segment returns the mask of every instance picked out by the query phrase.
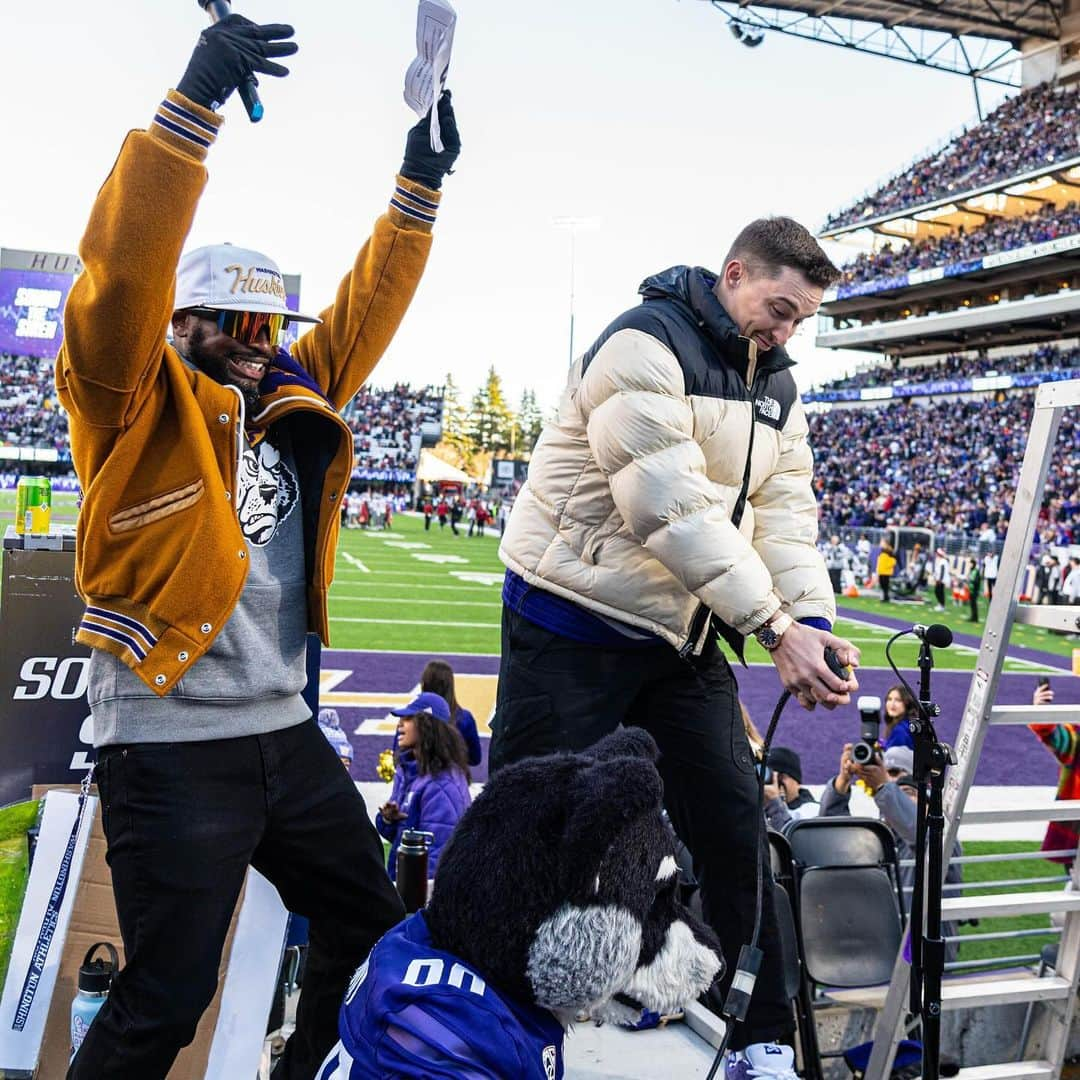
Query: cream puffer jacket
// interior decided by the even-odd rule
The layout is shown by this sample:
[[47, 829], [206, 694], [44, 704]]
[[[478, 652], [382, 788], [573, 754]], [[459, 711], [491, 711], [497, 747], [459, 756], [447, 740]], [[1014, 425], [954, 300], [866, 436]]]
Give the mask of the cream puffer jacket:
[[557, 594], [595, 612], [653, 632], [680, 650], [697, 652], [703, 646], [711, 612], [740, 635], [749, 635], [782, 607], [795, 618], [835, 619], [835, 601], [822, 557], [816, 549], [817, 515], [807, 423], [790, 370], [793, 362], [779, 346], [759, 355], [754, 342], [741, 336], [714, 293], [715, 277], [701, 268], [675, 267], [645, 281], [640, 290], [646, 302], [620, 316], [572, 367], [555, 422], [546, 426], [533, 453], [527, 482], [516, 501], [499, 551], [503, 562], [532, 586]]

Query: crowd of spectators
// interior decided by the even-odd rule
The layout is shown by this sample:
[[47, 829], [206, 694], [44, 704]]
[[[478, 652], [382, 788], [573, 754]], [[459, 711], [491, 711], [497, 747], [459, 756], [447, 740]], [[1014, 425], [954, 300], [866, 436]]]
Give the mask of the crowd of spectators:
[[937, 380], [979, 377], [991, 372], [998, 374], [1014, 374], [1018, 372], [1060, 370], [1080, 367], [1080, 347], [1062, 349], [1053, 345], [1040, 345], [1036, 349], [1013, 355], [1002, 355], [991, 357], [983, 349], [973, 353], [953, 354], [923, 363], [900, 366], [899, 357], [864, 369], [843, 378], [831, 381], [817, 388], [821, 390], [859, 389], [903, 383], [909, 385], [925, 383]]
[[67, 418], [57, 400], [54, 382], [54, 365], [49, 360], [3, 353], [0, 357], [0, 445], [29, 446], [54, 449], [65, 453], [69, 449]]
[[877, 190], [828, 218], [826, 229], [837, 228], [920, 205], [1027, 172], [1080, 155], [1080, 126], [1076, 122], [1080, 89], [1060, 89], [1051, 83], [1044, 83], [1013, 96], [992, 112], [985, 120], [954, 139], [937, 152], [919, 160]]
[[962, 226], [955, 232], [926, 238], [895, 249], [889, 241], [876, 252], [860, 254], [843, 269], [843, 284], [858, 284], [876, 279], [893, 277], [907, 272], [959, 263], [993, 253], [1022, 247], [1080, 233], [1080, 203], [1074, 201], [1059, 207], [1049, 202], [1029, 215], [1015, 218], [991, 218], [979, 227], [966, 232]]
[[[1001, 402], [955, 399], [938, 403], [895, 402], [876, 407], [836, 408], [809, 416], [810, 439], [816, 455], [815, 474], [823, 532], [844, 528], [910, 524], [934, 528], [945, 536], [978, 534], [1004, 538], [1031, 420], [1033, 393], [1008, 394]], [[1038, 532], [1043, 543], [1065, 544], [1080, 540], [1080, 428], [1071, 414], [1064, 415], [1047, 479], [1046, 500]]]
[[442, 408], [442, 397], [440, 392], [429, 387], [414, 389], [403, 383], [386, 390], [364, 387], [346, 407], [342, 415], [353, 431], [358, 469], [394, 469], [414, 470], [417, 466], [422, 423], [440, 420]]
[[[441, 391], [428, 387], [413, 389], [406, 383], [384, 390], [366, 387], [346, 406], [343, 415], [353, 432], [358, 468], [415, 470], [422, 424], [427, 421], [440, 421], [442, 409]], [[0, 353], [0, 445], [56, 449], [63, 460], [70, 451], [67, 418], [56, 397], [53, 363], [49, 360]]]

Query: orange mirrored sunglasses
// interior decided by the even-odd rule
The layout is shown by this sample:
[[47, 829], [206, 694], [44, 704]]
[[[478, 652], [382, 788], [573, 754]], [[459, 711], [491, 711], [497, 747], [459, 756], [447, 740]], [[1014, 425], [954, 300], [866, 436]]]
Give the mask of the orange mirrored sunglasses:
[[282, 314], [240, 310], [223, 310], [204, 308], [194, 308], [193, 313], [215, 321], [220, 331], [243, 344], [256, 344], [263, 329], [266, 328], [270, 344], [275, 346], [279, 343], [281, 334], [289, 322], [288, 316]]

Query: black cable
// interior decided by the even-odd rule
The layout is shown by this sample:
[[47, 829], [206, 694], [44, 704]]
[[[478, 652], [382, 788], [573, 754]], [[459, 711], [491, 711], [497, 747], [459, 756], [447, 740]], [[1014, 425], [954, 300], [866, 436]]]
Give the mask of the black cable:
[[892, 670], [900, 682], [908, 692], [911, 698], [916, 702], [921, 718], [925, 721], [930, 722], [931, 718], [923, 703], [912, 689], [893, 661], [890, 651], [893, 644], [900, 638], [912, 632], [910, 628], [898, 632], [890, 638], [885, 647], [885, 656]]
[[[713, 1080], [722, 1062], [732, 1035], [735, 1024], [745, 1018], [761, 958], [758, 948], [763, 912], [763, 866], [768, 853], [768, 842], [764, 811], [764, 781], [769, 752], [781, 713], [791, 697], [791, 692], [785, 689], [777, 702], [762, 746], [761, 759], [757, 769], [759, 814], [758, 849], [756, 872], [756, 901], [754, 926], [750, 944], [741, 949], [736, 972], [723, 1007], [723, 1018], [725, 1022], [725, 1032], [706, 1079]], [[741, 974], [750, 983], [749, 991], [736, 986]]]

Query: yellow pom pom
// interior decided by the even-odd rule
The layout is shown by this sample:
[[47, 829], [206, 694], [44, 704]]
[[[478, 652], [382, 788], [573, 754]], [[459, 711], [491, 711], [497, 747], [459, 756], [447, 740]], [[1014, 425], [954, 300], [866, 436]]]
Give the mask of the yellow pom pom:
[[393, 751], [390, 749], [385, 749], [379, 755], [377, 766], [377, 774], [380, 779], [385, 782], [389, 782], [393, 780], [395, 772], [395, 767]]

